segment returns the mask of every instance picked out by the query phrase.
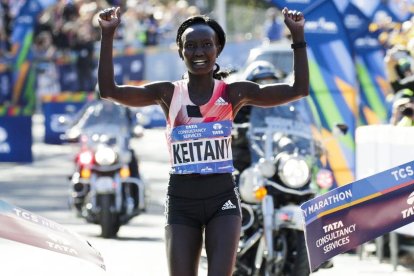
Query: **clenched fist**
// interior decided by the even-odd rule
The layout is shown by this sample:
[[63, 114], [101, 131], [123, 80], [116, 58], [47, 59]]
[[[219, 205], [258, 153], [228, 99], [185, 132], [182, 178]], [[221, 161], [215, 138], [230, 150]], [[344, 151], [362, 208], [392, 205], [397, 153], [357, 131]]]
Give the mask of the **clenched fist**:
[[116, 8], [114, 7], [110, 8], [105, 9], [99, 13], [99, 17], [103, 20], [110, 21], [113, 16], [114, 16], [116, 12]]
[[102, 31], [102, 34], [112, 34], [114, 33], [116, 28], [120, 23], [121, 16], [120, 8], [118, 7], [111, 7], [100, 12], [99, 15], [98, 21]]

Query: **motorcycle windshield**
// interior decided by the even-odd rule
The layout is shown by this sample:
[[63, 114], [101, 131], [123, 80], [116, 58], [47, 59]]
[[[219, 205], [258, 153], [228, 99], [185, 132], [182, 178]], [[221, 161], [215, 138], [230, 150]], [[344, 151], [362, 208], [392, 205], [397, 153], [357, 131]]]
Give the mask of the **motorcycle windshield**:
[[128, 133], [130, 125], [126, 108], [122, 106], [109, 102], [103, 101], [99, 101], [92, 104], [85, 109], [84, 113], [80, 116], [76, 125], [84, 134], [92, 133], [93, 132], [99, 134], [111, 134]]
[[259, 160], [262, 156], [269, 160], [281, 152], [285, 152], [306, 156], [311, 159], [320, 158], [322, 153], [321, 124], [319, 118], [312, 105], [311, 99], [304, 98], [287, 104], [266, 108], [252, 107], [250, 118], [250, 139], [253, 150], [253, 159]]

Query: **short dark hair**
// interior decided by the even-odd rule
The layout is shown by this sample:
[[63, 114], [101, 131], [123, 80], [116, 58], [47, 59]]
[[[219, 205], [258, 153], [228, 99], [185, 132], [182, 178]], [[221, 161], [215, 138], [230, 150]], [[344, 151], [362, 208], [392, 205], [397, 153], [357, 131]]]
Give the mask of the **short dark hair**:
[[221, 46], [221, 50], [220, 51], [224, 48], [226, 41], [226, 36], [224, 31], [220, 25], [217, 21], [205, 15], [197, 15], [188, 18], [180, 25], [177, 31], [176, 42], [178, 46], [178, 47], [182, 48], [182, 40], [181, 40], [183, 32], [189, 27], [198, 24], [202, 24], [210, 26], [215, 32], [218, 38], [218, 40]]

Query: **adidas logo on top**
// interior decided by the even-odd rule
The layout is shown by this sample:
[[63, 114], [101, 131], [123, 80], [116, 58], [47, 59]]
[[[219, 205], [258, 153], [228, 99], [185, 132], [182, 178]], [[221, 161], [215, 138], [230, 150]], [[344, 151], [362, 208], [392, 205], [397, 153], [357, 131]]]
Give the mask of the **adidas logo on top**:
[[228, 101], [227, 103], [222, 97], [220, 97], [216, 100], [215, 105], [228, 105]]
[[226, 201], [222, 207], [222, 210], [231, 209], [237, 208], [236, 207], [229, 199], [227, 202]]

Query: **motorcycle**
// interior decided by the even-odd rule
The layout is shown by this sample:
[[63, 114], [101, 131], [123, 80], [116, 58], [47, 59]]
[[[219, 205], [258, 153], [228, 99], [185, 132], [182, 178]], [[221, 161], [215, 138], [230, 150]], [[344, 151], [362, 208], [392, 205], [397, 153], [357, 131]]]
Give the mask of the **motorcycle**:
[[[116, 235], [121, 225], [125, 224], [134, 217], [145, 211], [147, 203], [146, 186], [139, 172], [137, 159], [129, 144], [131, 133], [131, 123], [127, 108], [110, 102], [102, 101], [96, 101], [84, 108], [69, 128], [65, 132], [64, 139], [69, 142], [77, 142], [79, 146], [75, 159], [75, 170], [69, 178], [71, 183], [70, 205], [75, 208], [78, 215], [88, 222], [101, 225], [101, 237], [110, 238]], [[140, 135], [134, 127], [136, 137]]]
[[255, 275], [295, 275], [302, 276], [310, 274], [304, 232], [304, 228], [300, 204], [314, 197], [323, 190], [329, 189], [333, 183], [333, 175], [331, 171], [325, 168], [322, 161], [325, 152], [322, 141], [319, 135], [319, 123], [312, 115], [309, 104], [308, 99], [302, 99], [287, 104], [270, 108], [252, 107], [249, 122], [234, 127], [233, 135], [237, 137], [238, 133], [247, 133], [251, 155], [251, 165], [242, 171], [236, 178], [240, 190], [242, 214], [242, 226], [235, 267], [234, 276]]

